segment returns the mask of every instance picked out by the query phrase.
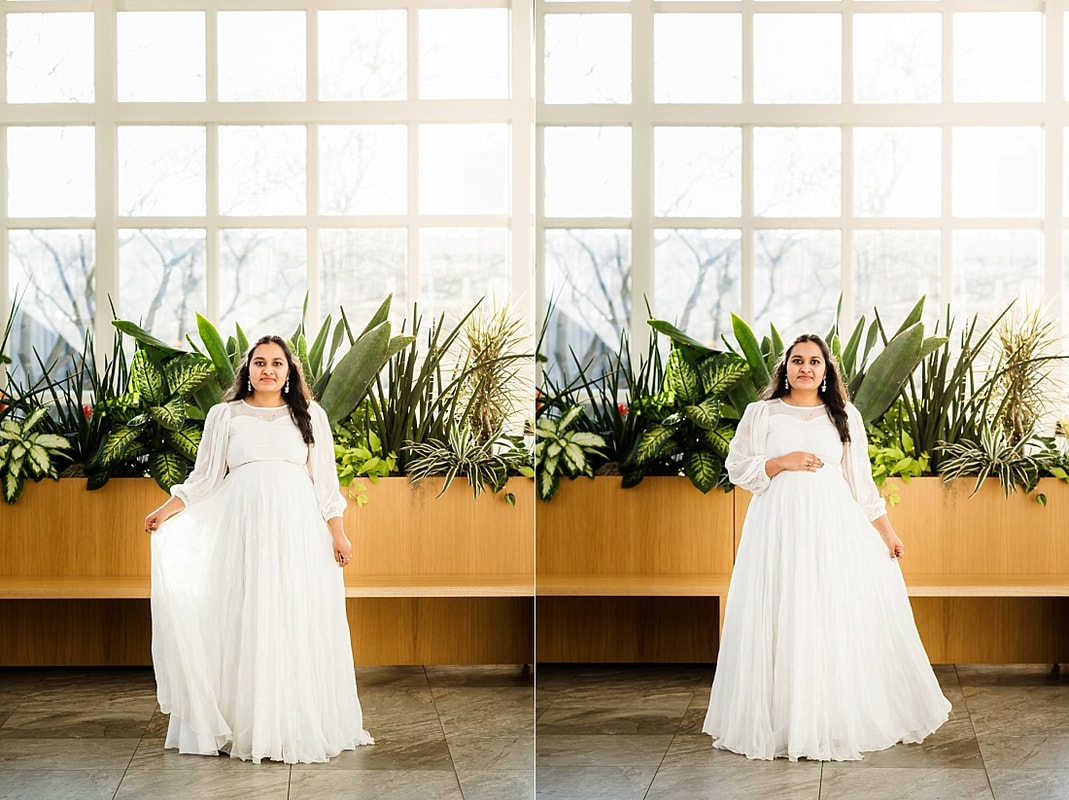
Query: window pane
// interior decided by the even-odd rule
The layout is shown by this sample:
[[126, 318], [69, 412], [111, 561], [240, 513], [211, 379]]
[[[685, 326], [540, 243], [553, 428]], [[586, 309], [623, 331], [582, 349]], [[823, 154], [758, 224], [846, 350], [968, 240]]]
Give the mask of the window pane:
[[953, 305], [960, 310], [992, 316], [1000, 312], [1014, 299], [1021, 298], [1018, 302], [1029, 301], [1033, 307], [1038, 307], [1042, 288], [1042, 275], [1040, 257], [1040, 235], [1038, 231], [1004, 230], [979, 230], [975, 231], [955, 231], [953, 235]]
[[227, 215], [292, 215], [305, 213], [306, 209], [306, 130], [304, 126], [220, 126], [219, 131], [219, 169], [220, 213]]
[[545, 187], [544, 200], [546, 216], [608, 216], [629, 217], [631, 213], [631, 131], [629, 127], [547, 127], [544, 132]]
[[1042, 15], [1037, 12], [957, 13], [953, 14], [954, 36], [954, 100], [960, 102], [1024, 102], [1041, 100], [1042, 90], [1042, 58], [1043, 52]]
[[941, 208], [941, 131], [937, 128], [855, 128], [854, 134], [855, 183], [854, 196], [855, 213], [860, 216], [938, 216]]
[[406, 69], [407, 53], [406, 12], [399, 10], [326, 10], [318, 12], [318, 29], [319, 99], [324, 100], [384, 100], [406, 99]]
[[754, 14], [754, 100], [758, 103], [839, 103], [841, 98], [841, 16], [837, 14]]
[[545, 16], [545, 60], [544, 87], [546, 103], [627, 103], [631, 101], [631, 16], [627, 14], [554, 14]]
[[94, 132], [92, 127], [39, 127], [10, 127], [7, 132], [8, 212], [11, 217], [40, 217], [93, 216], [95, 207]]
[[405, 317], [408, 304], [406, 278], [406, 251], [407, 233], [405, 229], [361, 229], [325, 229], [320, 231], [321, 258], [322, 262], [320, 280], [320, 304], [323, 311], [334, 313], [338, 305], [344, 307], [351, 325], [363, 326], [371, 317], [388, 294], [392, 294], [391, 318], [398, 326]]
[[184, 346], [185, 334], [197, 334], [196, 312], [204, 312], [207, 306], [205, 271], [205, 231], [200, 229], [152, 229], [130, 230], [120, 230], [119, 241], [120, 317], [136, 320], [154, 336], [177, 346]]
[[123, 102], [203, 102], [205, 97], [205, 16], [203, 11], [183, 12], [121, 12], [117, 13], [118, 83], [118, 99]]
[[854, 100], [860, 103], [905, 102], [939, 102], [941, 95], [941, 18], [939, 14], [919, 13], [874, 13], [870, 14], [856, 14], [853, 19]]
[[92, 13], [49, 13], [13, 13], [7, 15], [7, 99], [8, 103], [94, 102], [94, 26]]
[[1042, 139], [1040, 128], [1010, 127], [986, 128], [954, 128], [953, 133], [953, 211], [955, 216], [1037, 216], [1041, 214], [1042, 156]]
[[61, 377], [63, 367], [71, 365], [69, 355], [81, 351], [85, 331], [92, 328], [95, 311], [95, 267], [94, 232], [87, 230], [11, 230], [8, 234], [9, 287], [11, 296], [17, 291], [21, 299], [20, 310], [12, 327], [7, 353], [31, 380], [41, 376], [34, 349], [45, 364], [59, 363], [61, 372], [52, 372], [53, 377]]
[[259, 101], [299, 101], [305, 99], [306, 45], [304, 11], [219, 11], [218, 16], [218, 98], [224, 102]]
[[741, 128], [687, 127], [656, 127], [654, 133], [655, 155], [655, 216], [739, 216], [741, 212]]
[[508, 152], [508, 126], [504, 124], [482, 124], [478, 125], [420, 125], [420, 212], [427, 214], [503, 214], [508, 212], [509, 159]]
[[326, 214], [404, 214], [407, 209], [407, 125], [374, 125], [346, 126], [324, 125], [319, 130], [320, 212]]
[[125, 216], [204, 215], [206, 206], [205, 128], [198, 126], [123, 126], [118, 129], [119, 175], [119, 214]]
[[627, 329], [631, 310], [631, 234], [629, 230], [546, 230], [545, 241], [545, 276], [546, 296], [555, 299], [545, 338], [545, 352], [550, 360], [546, 368], [571, 377], [575, 375], [574, 363], [569, 350], [573, 350], [582, 365], [594, 361], [587, 377], [595, 377], [604, 371], [607, 357], [618, 351], [621, 332]]
[[508, 96], [509, 54], [509, 22], [507, 9], [419, 10], [419, 97], [426, 99], [474, 98], [500, 98]]
[[668, 319], [694, 338], [715, 345], [721, 334], [731, 332], [730, 313], [741, 308], [740, 230], [658, 230], [655, 236], [655, 251], [654, 314], [659, 318]]
[[657, 103], [740, 103], [742, 94], [742, 47], [741, 14], [715, 14], [659, 13], [654, 15], [654, 96]]
[[838, 297], [841, 291], [840, 231], [792, 230], [758, 230], [755, 236], [755, 275], [754, 279], [755, 311], [754, 328], [758, 335], [768, 331], [768, 325], [773, 323], [786, 341], [806, 332], [824, 335], [833, 322]]
[[755, 213], [759, 216], [838, 216], [841, 206], [841, 132], [840, 128], [754, 128], [754, 155]]
[[437, 316], [444, 312], [454, 317], [462, 316], [481, 297], [505, 299], [509, 292], [508, 263], [508, 230], [504, 228], [427, 228], [421, 230], [420, 305], [426, 316]]
[[940, 269], [940, 233], [936, 231], [888, 230], [859, 230], [854, 232], [855, 272], [854, 280], [855, 292], [854, 308], [859, 316], [862, 312], [872, 321], [871, 308], [877, 307], [885, 325], [897, 325], [909, 312], [923, 293], [927, 299], [925, 307], [933, 321], [941, 303], [939, 295]]
[[220, 330], [232, 330], [238, 322], [251, 340], [267, 334], [289, 335], [300, 319], [301, 300], [306, 290], [306, 231], [299, 229], [225, 229], [220, 232]]

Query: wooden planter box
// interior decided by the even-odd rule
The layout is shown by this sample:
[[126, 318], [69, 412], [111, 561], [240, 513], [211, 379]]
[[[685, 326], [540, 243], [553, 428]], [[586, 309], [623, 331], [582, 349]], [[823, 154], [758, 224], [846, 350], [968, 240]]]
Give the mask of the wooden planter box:
[[[508, 488], [518, 496], [515, 509], [489, 495], [474, 503], [466, 481], [457, 481], [439, 500], [440, 480], [413, 489], [404, 478], [393, 478], [369, 488], [370, 503], [360, 510], [352, 502], [346, 514], [346, 529], [354, 545], [354, 558], [345, 574], [355, 659], [362, 663], [529, 663], [533, 658], [532, 593], [533, 557], [533, 482], [516, 478]], [[114, 479], [98, 492], [87, 492], [83, 478], [30, 484], [17, 504], [0, 509], [0, 665], [150, 664], [150, 538], [143, 531], [144, 516], [167, 498], [151, 479]]]
[[539, 503], [536, 514], [538, 621], [538, 661], [601, 662], [714, 661], [718, 644], [718, 625], [734, 556], [734, 496], [717, 489], [703, 496], [685, 478], [652, 477], [631, 489], [621, 489], [619, 476], [562, 482], [558, 495], [548, 503]]

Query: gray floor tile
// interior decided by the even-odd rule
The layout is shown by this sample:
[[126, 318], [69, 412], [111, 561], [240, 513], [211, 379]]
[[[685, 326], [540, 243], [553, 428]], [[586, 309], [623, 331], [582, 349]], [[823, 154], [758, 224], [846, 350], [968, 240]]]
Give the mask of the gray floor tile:
[[293, 770], [358, 770], [425, 771], [444, 770], [452, 772], [454, 768], [449, 748], [443, 735], [429, 740], [409, 738], [376, 738], [374, 746], [363, 746], [351, 751], [344, 751], [327, 763], [294, 765]]
[[0, 739], [0, 770], [123, 770], [129, 765], [138, 745], [138, 739]]
[[664, 756], [673, 737], [665, 735], [636, 736], [628, 735], [537, 735], [536, 740], [536, 772], [540, 775], [543, 767], [571, 766], [578, 767], [608, 766], [648, 768], [655, 769]]
[[533, 675], [530, 668], [525, 668], [521, 665], [464, 665], [460, 666], [444, 665], [427, 665], [425, 668], [428, 682], [433, 687], [529, 687], [534, 685]]
[[328, 771], [294, 770], [291, 777], [289, 800], [396, 800], [463, 800], [463, 796], [454, 771], [400, 771], [378, 770], [354, 771]]
[[94, 769], [78, 771], [71, 770], [55, 771], [0, 771], [0, 800], [86, 800], [111, 800], [123, 776], [123, 770]]
[[1051, 664], [998, 664], [994, 665], [957, 665], [955, 671], [962, 686], [1046, 686], [1069, 685], [1069, 669], [1064, 669], [1054, 672]]
[[842, 762], [842, 766], [848, 768], [913, 768], [928, 769], [937, 768], [984, 769], [984, 764], [970, 720], [966, 718], [948, 721], [921, 743], [906, 744], [900, 743], [881, 751], [865, 752], [861, 761]]
[[877, 768], [857, 769], [829, 763], [824, 765], [821, 781], [820, 800], [901, 800], [905, 798], [929, 798], [941, 800], [993, 800], [985, 770], [953, 769]]
[[670, 711], [659, 712], [652, 709], [644, 710], [625, 707], [601, 708], [567, 706], [562, 702], [551, 706], [539, 715], [537, 725], [538, 735], [569, 734], [634, 734], [673, 735], [678, 731], [683, 717], [682, 712], [674, 713]]
[[1001, 736], [997, 737], [979, 736], [978, 741], [985, 763], [989, 769], [1004, 770], [1039, 769], [1069, 769], [1069, 735], [1052, 733], [1027, 736]]
[[486, 737], [517, 735], [533, 735], [534, 729], [533, 709], [534, 705], [534, 688], [522, 687], [477, 687], [473, 688], [445, 687], [432, 689], [433, 698], [443, 729], [447, 736], [463, 736]]
[[0, 727], [0, 739], [21, 738], [65, 739], [70, 738], [141, 738], [152, 714], [152, 709], [146, 711], [140, 708], [135, 712], [127, 709], [111, 711], [89, 707], [83, 710], [31, 711], [16, 710]]
[[534, 737], [507, 737], [493, 738], [449, 737], [448, 744], [453, 763], [458, 772], [464, 772], [495, 770], [521, 770], [532, 771], [534, 764]]
[[1008, 686], [996, 685], [974, 686], [965, 685], [963, 691], [967, 707], [977, 736], [1020, 735], [1032, 735], [1052, 732], [1069, 733], [1069, 686]]
[[443, 735], [441, 723], [429, 688], [402, 687], [380, 688], [376, 690], [360, 692], [360, 696], [365, 725], [376, 740], [380, 738], [412, 738], [426, 740]]
[[464, 800], [533, 800], [535, 782], [533, 773], [529, 770], [475, 770], [473, 771], [458, 771], [458, 778], [463, 794]]
[[819, 774], [820, 762], [807, 760], [798, 762], [793, 762], [794, 766], [788, 768], [780, 765], [793, 763], [783, 759], [775, 760], [749, 759], [745, 756], [730, 751], [714, 748], [712, 737], [704, 734], [682, 734], [674, 737], [663, 760], [661, 769], [690, 767], [707, 768], [787, 768], [792, 770], [792, 774], [798, 774], [806, 770], [815, 770]]
[[222, 756], [210, 756], [194, 754], [181, 754], [175, 749], [166, 749], [164, 738], [151, 738], [145, 737], [139, 743], [130, 764], [132, 770], [203, 771], [223, 771], [288, 770], [289, 766], [278, 762], [264, 761], [257, 765], [250, 761]]
[[358, 685], [358, 693], [362, 694], [366, 688], [386, 686], [425, 687], [429, 686], [423, 666], [403, 665], [405, 666], [357, 666], [355, 671]]
[[[820, 770], [818, 764], [782, 762], [766, 762], [765, 768], [747, 764], [728, 766], [723, 763], [705, 766], [666, 766], [659, 769], [645, 800], [678, 800], [682, 798], [695, 798], [714, 797], [718, 800], [752, 800], [757, 797], [766, 800], [818, 800], [821, 796]], [[738, 757], [745, 763], [746, 758]]]
[[189, 800], [193, 798], [225, 798], [229, 800], [286, 800], [290, 780], [289, 769], [243, 770], [226, 771], [216, 770], [175, 770], [135, 769], [131, 768], [125, 773], [114, 800]]
[[546, 767], [538, 766], [535, 779], [536, 797], [540, 800], [642, 800], [654, 777], [655, 767], [644, 768], [623, 766], [575, 767]]
[[995, 800], [1061, 800], [1069, 796], [1069, 769], [1043, 769], [1011, 770], [989, 769], [988, 773]]

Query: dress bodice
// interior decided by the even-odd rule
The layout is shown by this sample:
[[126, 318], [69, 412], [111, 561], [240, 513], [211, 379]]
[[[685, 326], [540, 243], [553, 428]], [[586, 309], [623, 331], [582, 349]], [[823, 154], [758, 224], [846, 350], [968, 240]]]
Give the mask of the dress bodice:
[[242, 401], [233, 408], [226, 458], [227, 466], [231, 470], [251, 462], [278, 461], [302, 465], [308, 462], [309, 450], [290, 414], [288, 407], [266, 408], [252, 406]]
[[838, 466], [843, 458], [843, 446], [836, 428], [829, 417], [825, 406], [809, 407], [792, 406], [778, 399], [769, 405], [769, 424], [767, 444], [767, 457], [777, 457], [795, 451], [805, 451], [815, 453], [828, 466]]

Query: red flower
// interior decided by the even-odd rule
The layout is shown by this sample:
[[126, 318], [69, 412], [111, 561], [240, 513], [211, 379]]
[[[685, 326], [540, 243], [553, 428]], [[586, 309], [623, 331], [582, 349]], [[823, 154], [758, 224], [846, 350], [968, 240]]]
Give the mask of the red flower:
[[88, 419], [92, 416], [93, 410], [89, 405], [84, 405], [82, 410], [85, 418]]
[[626, 417], [628, 410], [628, 406], [622, 403], [621, 402], [618, 406], [619, 413], [621, 418]]

